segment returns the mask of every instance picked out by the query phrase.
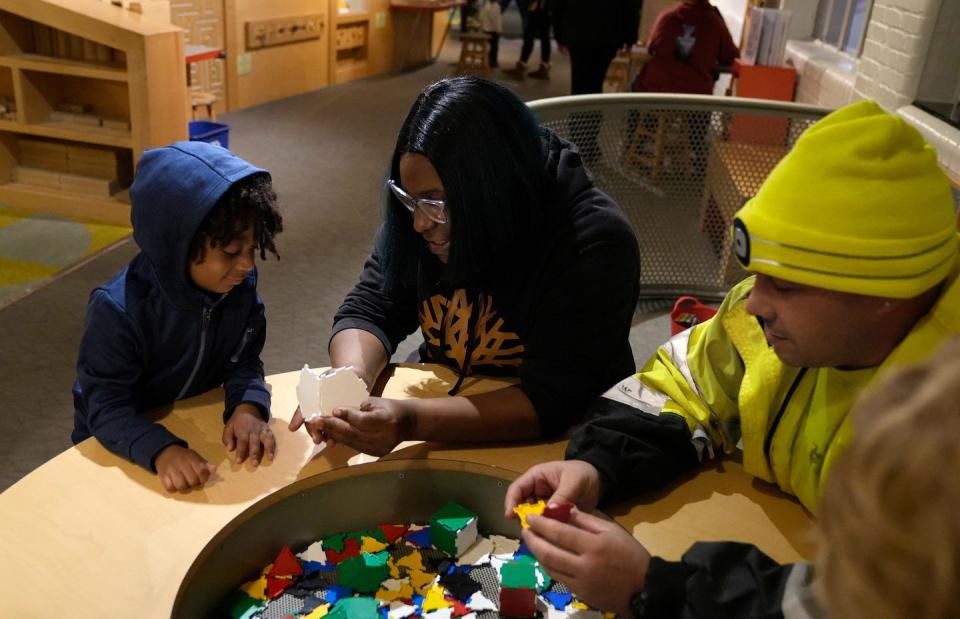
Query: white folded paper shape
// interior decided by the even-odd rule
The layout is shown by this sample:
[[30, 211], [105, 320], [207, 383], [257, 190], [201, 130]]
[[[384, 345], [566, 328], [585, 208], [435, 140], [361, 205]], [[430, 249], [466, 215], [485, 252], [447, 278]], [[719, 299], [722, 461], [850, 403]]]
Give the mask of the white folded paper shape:
[[331, 416], [334, 408], [341, 406], [358, 407], [369, 395], [366, 386], [353, 370], [352, 366], [333, 368], [318, 373], [305, 364], [301, 372], [297, 392], [301, 413], [305, 421], [309, 421], [319, 416]]

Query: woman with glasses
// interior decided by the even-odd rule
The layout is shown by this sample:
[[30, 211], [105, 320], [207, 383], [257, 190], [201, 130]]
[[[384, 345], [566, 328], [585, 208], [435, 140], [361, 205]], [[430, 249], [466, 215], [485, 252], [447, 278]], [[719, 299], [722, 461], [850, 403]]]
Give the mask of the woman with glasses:
[[[314, 441], [340, 441], [368, 454], [383, 455], [403, 440], [500, 441], [556, 436], [581, 419], [588, 403], [617, 381], [636, 370], [627, 337], [638, 295], [639, 257], [635, 236], [614, 201], [595, 187], [574, 147], [540, 126], [528, 108], [508, 90], [496, 84], [471, 77], [445, 79], [426, 88], [417, 99], [401, 128], [384, 191], [385, 217], [359, 281], [336, 313], [329, 351], [333, 367], [351, 366], [371, 387], [402, 340], [419, 328], [423, 338], [418, 360], [451, 366], [460, 377], [446, 398], [413, 400], [368, 399], [359, 409], [345, 407], [306, 425]], [[481, 395], [458, 396], [466, 376], [476, 375], [517, 377], [517, 385]], [[304, 422], [298, 410], [289, 428], [294, 431]]]

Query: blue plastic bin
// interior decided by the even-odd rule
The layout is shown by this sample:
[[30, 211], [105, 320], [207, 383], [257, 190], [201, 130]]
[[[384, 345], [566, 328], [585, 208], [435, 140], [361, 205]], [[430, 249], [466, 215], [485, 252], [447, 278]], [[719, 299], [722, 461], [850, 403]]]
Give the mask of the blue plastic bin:
[[189, 121], [188, 133], [190, 141], [201, 141], [221, 146], [224, 148], [229, 148], [229, 125], [205, 120]]

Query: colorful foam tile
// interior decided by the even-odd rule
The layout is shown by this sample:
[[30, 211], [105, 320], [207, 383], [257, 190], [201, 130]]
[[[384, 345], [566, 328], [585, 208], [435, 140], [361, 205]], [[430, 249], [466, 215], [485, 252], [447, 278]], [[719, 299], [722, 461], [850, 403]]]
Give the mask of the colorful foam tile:
[[360, 545], [361, 552], [368, 553], [375, 553], [383, 551], [388, 548], [388, 544], [373, 537], [363, 535], [360, 540], [361, 546]]
[[347, 533], [339, 533], [323, 539], [322, 544], [323, 548], [327, 550], [333, 550], [337, 552], [342, 552], [344, 549], [344, 544], [347, 537]]
[[430, 572], [411, 570], [409, 573], [409, 577], [411, 584], [416, 591], [422, 593], [426, 591], [436, 580], [437, 578], [436, 574]]
[[337, 564], [351, 557], [359, 555], [361, 551], [359, 541], [354, 538], [345, 538], [342, 542], [340, 551], [326, 543], [325, 539], [323, 543], [326, 552], [327, 562]]
[[322, 603], [318, 606], [317, 606], [305, 614], [301, 615], [301, 619], [320, 619], [329, 614], [330, 604]]
[[494, 545], [494, 549], [491, 555], [496, 555], [507, 554], [512, 555], [516, 552], [520, 545], [518, 540], [498, 535], [491, 535], [489, 538]]
[[527, 588], [536, 589], [538, 582], [536, 571], [536, 566], [532, 563], [524, 561], [508, 561], [502, 565], [499, 571], [502, 588], [506, 589], [519, 588]]
[[395, 601], [390, 603], [388, 610], [388, 619], [405, 619], [419, 612], [419, 607], [399, 601]]
[[407, 525], [399, 524], [383, 524], [378, 526], [378, 527], [384, 535], [386, 541], [391, 544], [395, 542], [406, 534], [409, 528]]
[[294, 584], [294, 580], [289, 578], [279, 578], [268, 576], [266, 578], [267, 583], [266, 592], [268, 599], [276, 599], [285, 590]]
[[528, 564], [533, 566], [537, 583], [536, 588], [538, 592], [542, 592], [550, 587], [553, 582], [551, 577], [541, 568], [537, 559], [529, 554], [522, 554], [518, 551], [514, 556], [513, 563]]
[[455, 568], [449, 572], [440, 576], [440, 584], [446, 589], [450, 596], [460, 601], [467, 601], [473, 594], [481, 589], [481, 585], [469, 576], [469, 571], [462, 566], [455, 566]]
[[425, 548], [431, 546], [431, 531], [429, 527], [415, 530], [411, 528], [405, 537], [405, 540], [409, 543], [419, 548]]
[[284, 545], [277, 557], [270, 572], [268, 573], [268, 577], [272, 577], [277, 578], [299, 576], [303, 574], [303, 570], [298, 560], [288, 546]]
[[469, 547], [473, 545], [478, 536], [476, 514], [459, 504], [451, 502], [446, 504], [433, 514], [430, 521], [430, 541], [433, 546], [453, 556], [458, 557], [466, 552]]
[[527, 522], [527, 516], [532, 515], [542, 515], [546, 506], [546, 504], [542, 499], [534, 503], [521, 503], [515, 506], [513, 510], [519, 517], [522, 528], [529, 528], [529, 524]]
[[387, 562], [389, 555], [385, 552], [371, 553], [362, 552], [357, 556], [348, 558], [338, 565], [339, 580], [342, 585], [363, 593], [373, 593], [379, 590], [381, 583], [389, 577], [389, 569]]
[[326, 563], [326, 553], [325, 553], [322, 541], [316, 541], [311, 544], [303, 551], [297, 555], [304, 562]]
[[395, 561], [396, 566], [402, 571], [415, 571], [422, 572], [424, 569], [424, 564], [422, 555], [419, 550], [415, 550]]
[[537, 595], [535, 589], [524, 587], [514, 588], [502, 587], [500, 594], [499, 604], [500, 608], [499, 612], [501, 616], [510, 617], [532, 617], [536, 615], [536, 601]]
[[385, 602], [392, 602], [398, 600], [410, 600], [414, 593], [413, 588], [410, 583], [409, 579], [400, 579], [392, 578], [383, 581], [380, 588], [375, 595], [376, 599]]
[[561, 592], [548, 591], [541, 593], [541, 596], [547, 600], [556, 610], [564, 610], [571, 602], [573, 598], [572, 594], [568, 592]]
[[339, 585], [330, 585], [325, 590], [325, 598], [328, 603], [333, 604], [342, 599], [349, 598], [353, 593], [352, 589]]
[[263, 601], [269, 598], [268, 597], [266, 592], [267, 586], [267, 576], [262, 574], [258, 579], [250, 581], [241, 586], [240, 589], [252, 598]]
[[443, 586], [434, 583], [425, 593], [422, 605], [422, 612], [427, 613], [439, 609], [452, 607], [452, 605], [445, 597], [446, 592]]
[[487, 537], [479, 536], [475, 543], [462, 555], [458, 558], [461, 565], [466, 564], [476, 564], [488, 562], [490, 553], [494, 550], [494, 543]]
[[338, 600], [331, 611], [326, 615], [330, 619], [379, 619], [379, 615], [378, 611], [379, 605], [378, 601], [369, 597], [351, 597]]
[[482, 591], [478, 591], [469, 598], [466, 604], [473, 612], [493, 611], [497, 611], [498, 609], [497, 605], [491, 600], [484, 595]]
[[224, 606], [232, 619], [248, 619], [260, 611], [264, 607], [260, 600], [251, 597], [242, 591], [237, 590], [230, 593], [224, 603]]
[[547, 505], [542, 514], [545, 517], [554, 519], [565, 523], [569, 521], [571, 511], [574, 506], [573, 503], [565, 502], [563, 503]]

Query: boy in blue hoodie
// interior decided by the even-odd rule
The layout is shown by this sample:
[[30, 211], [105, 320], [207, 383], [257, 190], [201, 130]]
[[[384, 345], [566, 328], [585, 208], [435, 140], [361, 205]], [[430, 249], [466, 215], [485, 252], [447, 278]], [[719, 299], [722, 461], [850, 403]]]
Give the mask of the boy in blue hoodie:
[[257, 467], [263, 454], [272, 460], [277, 445], [269, 427], [270, 397], [259, 356], [265, 339], [264, 306], [256, 291], [255, 253], [265, 260], [267, 250], [277, 256], [273, 238], [283, 227], [269, 173], [244, 161], [223, 148], [200, 142], [182, 142], [144, 152], [131, 191], [133, 235], [141, 250], [129, 265], [90, 295], [77, 365], [77, 378], [73, 390], [75, 406], [74, 444], [94, 435], [108, 449], [158, 474], [167, 492], [202, 486], [216, 468], [164, 427], [143, 417], [148, 410], [224, 385], [225, 398], [223, 443], [239, 463], [248, 459]]

